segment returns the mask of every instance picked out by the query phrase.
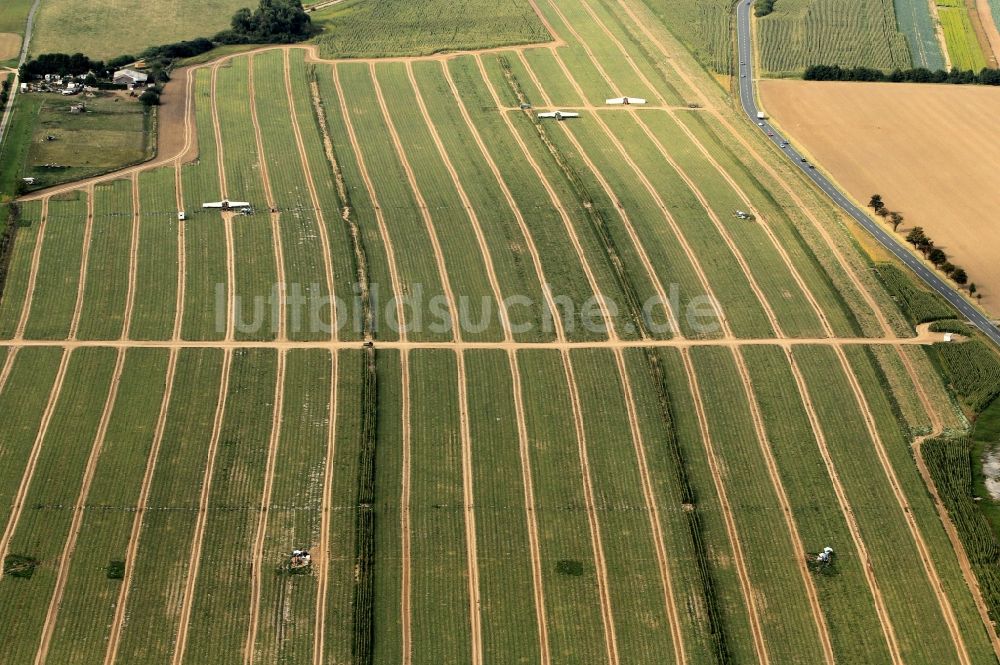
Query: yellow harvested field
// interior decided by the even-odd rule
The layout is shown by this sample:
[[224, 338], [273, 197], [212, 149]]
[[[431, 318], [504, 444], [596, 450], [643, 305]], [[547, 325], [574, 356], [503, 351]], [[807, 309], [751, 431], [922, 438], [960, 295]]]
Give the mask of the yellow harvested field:
[[0, 61], [16, 58], [19, 53], [21, 45], [21, 36], [14, 33], [0, 33]]
[[1000, 192], [995, 175], [1000, 171], [1000, 143], [996, 140], [995, 119], [1000, 103], [1000, 89], [982, 86], [765, 80], [760, 87], [765, 108], [791, 139], [858, 201], [866, 204], [872, 193], [879, 192], [890, 209], [900, 211], [906, 219], [900, 231], [921, 225], [956, 265], [963, 266], [982, 294], [982, 305], [994, 315], [1000, 315], [1000, 220]]

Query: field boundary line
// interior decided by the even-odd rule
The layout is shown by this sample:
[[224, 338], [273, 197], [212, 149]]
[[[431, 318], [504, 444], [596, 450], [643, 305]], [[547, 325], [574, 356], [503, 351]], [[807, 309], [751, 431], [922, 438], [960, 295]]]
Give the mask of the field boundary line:
[[[224, 227], [226, 247], [227, 299], [225, 341], [234, 341], [235, 297], [235, 268], [234, 245], [232, 227], [232, 213], [222, 212], [220, 216]], [[216, 150], [217, 173], [220, 187], [220, 193], [224, 201], [228, 199], [224, 157], [224, 149], [221, 134], [221, 125], [218, 114], [217, 93], [217, 81], [219, 65], [217, 64], [211, 68], [211, 101], [210, 106]]]
[[98, 427], [86, 464], [77, 499], [73, 507], [73, 515], [70, 526], [59, 561], [55, 585], [43, 624], [39, 646], [34, 659], [35, 665], [41, 665], [46, 662], [68, 577], [72, 559], [84, 517], [86, 503], [106, 437], [110, 422], [116, 403], [127, 352], [125, 348], [117, 350], [116, 359], [108, 394], [105, 400]]
[[665, 610], [672, 638], [674, 661], [681, 665], [685, 665], [687, 661], [684, 645], [683, 634], [678, 618], [667, 549], [664, 540], [659, 508], [653, 483], [647, 460], [644, 439], [639, 422], [635, 401], [623, 354], [620, 348], [614, 352], [617, 368], [622, 387], [633, 445], [639, 471], [646, 510], [648, 514], [664, 596]]
[[[572, 223], [566, 210], [552, 184], [528, 148], [523, 138], [514, 126], [507, 114], [501, 114], [509, 132], [520, 148], [522, 153], [546, 191], [552, 205], [558, 212], [592, 292], [598, 303], [607, 332], [608, 338], [614, 340], [619, 338], [607, 308], [606, 298], [600, 289]], [[477, 54], [475, 58], [481, 77], [498, 107], [500, 102], [496, 91], [488, 76], [481, 58]], [[560, 319], [558, 310], [552, 309], [553, 319]], [[534, 0], [530, 0], [534, 5]]]
[[489, 283], [495, 299], [505, 341], [512, 341], [512, 336], [508, 313], [505, 307], [492, 256], [485, 239], [480, 221], [459, 177], [428, 110], [413, 71], [412, 65], [408, 62], [405, 66], [410, 84], [414, 92], [418, 107], [435, 145], [437, 151], [448, 172], [454, 187], [465, 209], [466, 215], [474, 232], [483, 261]]
[[233, 353], [227, 349], [224, 354], [221, 380], [212, 431], [199, 501], [198, 517], [196, 521], [184, 592], [181, 602], [178, 630], [175, 640], [174, 652], [171, 661], [173, 665], [182, 665], [184, 658], [195, 590], [200, 564], [201, 552], [208, 515], [208, 506], [216, 457], [225, 411]]
[[807, 555], [797, 524], [789, 498], [781, 478], [777, 463], [770, 445], [767, 430], [750, 374], [742, 353], [739, 348], [733, 347], [731, 351], [740, 376], [743, 390], [747, 400], [755, 431], [758, 444], [770, 479], [781, 509], [792, 548], [798, 561], [798, 568], [814, 620], [825, 661], [831, 665], [836, 662], [829, 631], [821, 605], [817, 595], [815, 584], [806, 563]]
[[[701, 192], [688, 175], [663, 148], [662, 144], [656, 139], [652, 141], [662, 156], [682, 179], [706, 212], [743, 272], [750, 287], [759, 301], [772, 328], [778, 337], [785, 336], [770, 303], [763, 293], [743, 255]], [[617, 90], [612, 80], [589, 46], [581, 37], [554, 2], [548, 1], [550, 5], [587, 55], [588, 58], [604, 79], [610, 90]], [[617, 146], [627, 161], [631, 159], [596, 111], [593, 116], [604, 132]], [[569, 70], [561, 56], [556, 53], [556, 58], [563, 72], [579, 91], [579, 84]], [[637, 123], [646, 130], [645, 124], [640, 121], [637, 115], [632, 114]], [[651, 132], [646, 131], [647, 135], [654, 139]]]
[[[324, 265], [324, 278], [326, 282], [327, 291], [331, 298], [335, 298], [335, 288], [333, 280], [333, 265], [332, 256], [328, 234], [329, 230], [325, 218], [325, 214], [320, 204], [312, 170], [307, 157], [291, 86], [291, 76], [289, 56], [291, 50], [286, 48], [283, 52], [284, 80], [290, 115], [291, 123], [303, 171], [306, 177], [305, 182], [315, 214], [314, 222], [320, 241]], [[331, 340], [339, 339], [339, 325], [336, 319], [336, 307], [331, 309]]]
[[539, 640], [541, 665], [550, 665], [551, 659], [545, 603], [544, 588], [534, 490], [534, 483], [531, 463], [530, 446], [523, 399], [521, 375], [516, 350], [508, 348], [507, 355], [512, 377], [512, 388], [518, 433], [518, 447], [521, 466], [527, 527], [532, 569], [532, 578], [536, 618]]
[[472, 439], [470, 430], [467, 379], [463, 350], [456, 350], [456, 356], [460, 425], [465, 533], [468, 575], [469, 611], [471, 646], [471, 662], [475, 665], [482, 665], [483, 659], [482, 624], [474, 501], [472, 450]]
[[410, 459], [411, 451], [409, 350], [405, 350], [400, 353], [401, 383], [401, 416], [402, 440], [400, 520], [401, 538], [401, 581], [400, 585], [401, 637], [402, 665], [412, 665], [411, 596], [411, 568], [410, 553], [411, 549], [410, 514]]
[[[193, 67], [186, 70], [185, 84], [186, 88], [185, 107], [185, 146], [183, 152], [174, 161], [175, 200], [178, 212], [184, 211], [185, 206], [183, 196], [182, 159], [191, 148], [194, 129], [193, 125], [194, 121], [193, 116], [194, 107], [193, 94], [194, 82]], [[175, 316], [171, 339], [177, 340], [181, 338], [186, 287], [186, 267], [185, 224], [178, 220], [178, 261], [177, 296], [175, 308]]]
[[872, 596], [876, 611], [893, 663], [900, 665], [904, 662], [895, 633], [895, 629], [873, 570], [872, 561], [844, 487], [830, 453], [826, 437], [811, 397], [806, 381], [790, 348], [784, 348], [785, 354], [815, 439], [847, 526], [860, 559], [860, 565]]
[[282, 430], [287, 357], [285, 351], [279, 350], [277, 354], [277, 366], [275, 384], [275, 395], [265, 471], [251, 565], [251, 588], [250, 611], [247, 636], [244, 651], [244, 664], [253, 665], [255, 658], [255, 649], [258, 631], [262, 586], [263, 558], [266, 539], [269, 513], [274, 481], [274, 476]]
[[133, 173], [130, 178], [131, 186], [133, 213], [133, 222], [130, 242], [129, 261], [129, 277], [126, 295], [125, 309], [123, 314], [122, 339], [129, 340], [134, 308], [138, 274], [138, 252], [140, 236], [140, 222], [141, 206], [137, 173]]
[[716, 457], [697, 377], [688, 351], [683, 349], [680, 353], [696, 413], [699, 429], [717, 496], [719, 501], [738, 576], [758, 661], [764, 665], [768, 665], [770, 661], [763, 633], [756, 597], [747, 569], [740, 539]]
[[4, 360], [2, 368], [0, 368], [0, 393], [2, 393], [5, 388], [13, 367], [17, 355], [20, 347], [10, 347]]
[[[13, 500], [11, 513], [8, 518], [4, 531], [0, 539], [0, 561], [6, 558], [9, 546], [23, 510], [24, 501], [32, 483], [37, 462], [55, 409], [58, 403], [72, 351], [67, 349], [63, 351], [59, 367], [31, 450], [28, 461], [16, 494]], [[4, 576], [4, 570], [0, 565], [0, 581]]]
[[324, 463], [323, 494], [321, 508], [320, 540], [321, 544], [319, 548], [314, 548], [314, 556], [318, 562], [317, 587], [317, 608], [314, 627], [313, 665], [323, 665], [324, 661], [326, 623], [330, 556], [330, 513], [332, 509], [333, 481], [333, 465], [336, 449], [336, 439], [338, 412], [338, 392], [339, 354], [337, 350], [330, 350], [331, 366], [330, 399], [328, 407], [328, 424], [326, 457]]
[[77, 338], [79, 324], [84, 304], [93, 228], [95, 190], [93, 185], [86, 189], [87, 203], [87, 211], [82, 248], [76, 299], [67, 337], [71, 341]]
[[104, 665], [114, 665], [117, 658], [121, 634], [123, 628], [132, 579], [135, 567], [135, 561], [139, 548], [148, 500], [165, 431], [171, 402], [180, 350], [172, 349], [169, 356], [164, 393], [154, 435], [136, 505], [136, 510], [125, 556], [125, 569], [109, 633]]
[[394, 249], [372, 179], [358, 141], [340, 81], [338, 66], [334, 64], [331, 68], [332, 77], [340, 108], [341, 114], [356, 161], [366, 190], [372, 204], [381, 239], [385, 250], [396, 307], [396, 317], [400, 325], [399, 336], [401, 340], [407, 340], [407, 327], [402, 302], [402, 289]]
[[[812, 222], [812, 226], [820, 235], [833, 253], [848, 279], [854, 284], [862, 298], [872, 311], [878, 323], [887, 334], [892, 330], [880, 305], [876, 303], [868, 287], [863, 285], [857, 274], [855, 266], [850, 264], [840, 251], [827, 229], [787, 182], [767, 160], [735, 128], [693, 81], [689, 74], [666, 49], [660, 39], [654, 36], [646, 24], [641, 21], [627, 0], [617, 3], [640, 29], [646, 37], [657, 49], [671, 68], [698, 99], [699, 103], [729, 132], [791, 199], [797, 208]], [[847, 308], [857, 315], [848, 303]]]
[[913, 516], [912, 508], [900, 484], [877, 427], [874, 415], [851, 365], [842, 348], [833, 347], [852, 391], [886, 478], [891, 488], [904, 519], [914, 541], [929, 583], [934, 593], [960, 662], [966, 665], [970, 662], [969, 657], [949, 600], [944, 592], [943, 587], [921, 532]]
[[[278, 340], [287, 340], [287, 314], [285, 305], [287, 300], [284, 254], [281, 238], [280, 220], [281, 214], [277, 210], [273, 194], [258, 115], [254, 67], [255, 53], [248, 56], [248, 99], [256, 146], [257, 163], [259, 168], [271, 225], [278, 292], [278, 330], [276, 336]], [[294, 116], [294, 107], [289, 108], [290, 115]]]
[[387, 107], [374, 63], [369, 63], [368, 67], [378, 105], [389, 132], [397, 156], [404, 170], [410, 190], [413, 194], [432, 245], [436, 266], [449, 309], [449, 316], [454, 338], [461, 342], [461, 327], [459, 322], [457, 305], [444, 257], [432, 217], [417, 181], [409, 159], [400, 138], [391, 114]]
[[916, 437], [912, 445], [917, 468], [930, 494], [939, 518], [955, 552], [961, 572], [971, 594], [995, 654], [1000, 658], [1000, 638], [992, 621], [977, 577], [971, 566], [966, 549], [946, 508], [923, 456], [922, 445], [925, 440], [943, 432], [944, 428], [939, 413], [929, 398], [925, 388], [904, 348], [897, 347], [897, 351], [910, 380], [914, 385], [918, 398], [931, 420], [932, 432], [926, 435]]
[[23, 338], [25, 329], [30, 315], [44, 241], [46, 228], [48, 221], [49, 197], [44, 197], [42, 201], [39, 228], [35, 239], [25, 296], [18, 322], [14, 334], [14, 338]]
[[[774, 234], [767, 220], [754, 205], [745, 191], [718, 162], [690, 129], [676, 118], [676, 113], [667, 107], [666, 112], [715, 170], [723, 178], [738, 197], [762, 223], [760, 225], [784, 263], [793, 279], [812, 308], [825, 334], [832, 337], [834, 333], [825, 312], [810, 290], [782, 244]], [[602, 19], [598, 16], [587, 0], [580, 0], [581, 5], [596, 24], [621, 53], [639, 79], [652, 90], [657, 90], [643, 71], [639, 69], [631, 55], [615, 34], [612, 33]], [[633, 116], [638, 123], [638, 115], [634, 109], [629, 109]], [[703, 198], [699, 189], [695, 194]]]
[[[466, 125], [473, 137], [481, 154], [488, 165], [507, 202], [518, 224], [519, 229], [528, 249], [539, 285], [547, 306], [554, 315], [557, 311], [545, 275], [538, 250], [523, 214], [506, 181], [503, 177], [492, 155], [487, 148], [478, 129], [472, 120], [467, 107], [456, 86], [447, 63], [441, 63], [441, 68], [448, 83], [449, 87]], [[552, 315], [557, 340], [566, 339], [561, 317]]]
[[592, 547], [595, 559], [596, 578], [601, 607], [602, 621], [608, 660], [611, 665], [619, 665], [619, 657], [615, 625], [607, 574], [607, 569], [591, 475], [587, 450], [587, 441], [581, 404], [569, 350], [562, 350], [561, 356], [570, 399], [580, 463], [585, 505], [588, 518]]

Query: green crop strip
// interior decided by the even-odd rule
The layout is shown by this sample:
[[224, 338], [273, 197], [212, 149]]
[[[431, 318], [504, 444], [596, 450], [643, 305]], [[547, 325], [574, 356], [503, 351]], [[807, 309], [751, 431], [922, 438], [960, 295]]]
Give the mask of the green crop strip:
[[[710, 633], [717, 662], [723, 664], [731, 662], [724, 623], [718, 599], [707, 546], [703, 538], [703, 528], [697, 506], [697, 494], [691, 482], [686, 459], [673, 427], [674, 419], [667, 381], [660, 357], [655, 349], [645, 346], [644, 353], [647, 368], [652, 378], [661, 417], [667, 432], [666, 443], [680, 490], [678, 498], [683, 510], [689, 535], [696, 554], [699, 579], [705, 604]], [[643, 338], [648, 338], [649, 334], [637, 291], [626, 269], [607, 227], [607, 222], [602, 213], [594, 204], [580, 176], [549, 137], [541, 124], [533, 119], [533, 126], [561, 172], [570, 185], [604, 251], [607, 260], [625, 297], [632, 322]], [[505, 57], [499, 59], [507, 83], [521, 104], [527, 101]]]
[[364, 351], [364, 379], [361, 405], [362, 409], [361, 444], [358, 463], [357, 488], [355, 510], [355, 547], [356, 569], [352, 606], [353, 628], [351, 651], [355, 664], [370, 664], [374, 662], [374, 608], [375, 576], [375, 534], [376, 454], [378, 419], [378, 393], [375, 350], [368, 346]]
[[9, 266], [15, 243], [18, 228], [20, 221], [20, 207], [16, 202], [11, 202], [8, 206], [8, 212], [7, 219], [0, 234], [0, 297], [3, 296]]

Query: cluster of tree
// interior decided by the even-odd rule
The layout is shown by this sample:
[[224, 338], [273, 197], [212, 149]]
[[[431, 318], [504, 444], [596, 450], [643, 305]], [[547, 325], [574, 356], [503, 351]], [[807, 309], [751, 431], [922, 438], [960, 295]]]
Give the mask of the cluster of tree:
[[258, 8], [252, 12], [249, 8], [242, 8], [233, 15], [230, 29], [216, 34], [213, 41], [224, 44], [253, 43], [293, 43], [307, 39], [316, 34], [317, 30], [313, 25], [311, 19], [304, 9], [300, 0], [260, 0]]
[[895, 82], [933, 83], [1000, 85], [1000, 69], [983, 68], [979, 73], [969, 70], [953, 69], [949, 71], [939, 70], [934, 71], [920, 67], [903, 70], [898, 68], [888, 73], [882, 70], [865, 67], [843, 68], [837, 65], [814, 65], [807, 68], [803, 76], [805, 80]]
[[758, 0], [755, 6], [755, 15], [758, 17], [763, 17], [773, 12], [775, 0]]
[[[926, 258], [959, 285], [964, 285], [968, 283], [968, 276], [965, 270], [951, 263], [943, 250], [935, 246], [934, 242], [926, 234], [923, 228], [918, 226], [910, 230], [904, 239], [921, 252]], [[895, 232], [905, 218], [899, 212], [891, 211], [886, 207], [881, 196], [877, 193], [872, 195], [868, 205], [877, 214], [893, 226]], [[969, 293], [976, 296], [977, 290], [975, 283], [970, 283], [969, 288]]]
[[11, 84], [11, 79], [7, 76], [0, 85], [0, 112], [4, 109], [8, 100]]
[[26, 61], [20, 68], [20, 79], [26, 81], [49, 74], [55, 74], [61, 76], [81, 76], [92, 72], [105, 75], [108, 69], [103, 61], [91, 60], [80, 52], [72, 55], [61, 53], [40, 54], [37, 58]]

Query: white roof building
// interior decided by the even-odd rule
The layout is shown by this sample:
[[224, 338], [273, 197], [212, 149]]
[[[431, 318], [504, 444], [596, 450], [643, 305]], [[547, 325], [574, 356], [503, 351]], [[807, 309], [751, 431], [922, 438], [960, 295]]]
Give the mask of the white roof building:
[[125, 69], [114, 72], [113, 81], [116, 84], [122, 84], [133, 85], [137, 83], [145, 83], [148, 79], [148, 75], [133, 69]]

